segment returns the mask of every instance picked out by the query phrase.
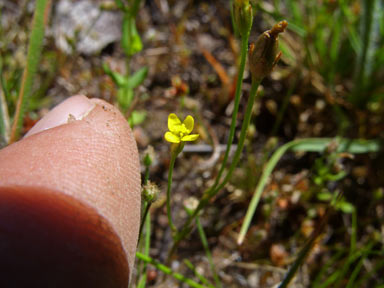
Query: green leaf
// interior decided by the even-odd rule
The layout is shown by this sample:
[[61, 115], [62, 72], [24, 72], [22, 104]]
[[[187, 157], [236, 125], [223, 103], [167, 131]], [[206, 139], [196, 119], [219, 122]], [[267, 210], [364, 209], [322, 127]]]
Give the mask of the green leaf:
[[146, 119], [147, 113], [144, 111], [133, 111], [131, 115], [128, 120], [129, 123], [131, 127], [137, 126], [138, 125], [142, 123]]
[[327, 178], [328, 181], [338, 181], [345, 177], [348, 174], [344, 171], [342, 171], [336, 174], [331, 174], [329, 173], [326, 178]]
[[104, 72], [109, 76], [111, 77], [115, 84], [119, 87], [123, 87], [127, 85], [127, 80], [124, 76], [117, 72], [111, 70], [109, 66], [105, 63], [104, 63], [102, 67], [103, 67]]
[[347, 202], [342, 201], [344, 202], [340, 202], [337, 204], [337, 208], [341, 210], [341, 211], [345, 213], [350, 214], [355, 210], [355, 208], [351, 203]]
[[318, 200], [323, 201], [330, 201], [332, 198], [333, 197], [331, 193], [329, 192], [321, 192], [317, 194], [317, 196]]
[[323, 178], [318, 176], [316, 178], [315, 176], [313, 180], [316, 185], [321, 186], [322, 186], [323, 182]]
[[168, 275], [169, 275], [178, 280], [182, 282], [187, 284], [189, 287], [196, 288], [205, 288], [207, 287], [200, 284], [189, 278], [188, 278], [181, 274], [175, 272], [169, 267], [162, 264], [158, 261], [142, 253], [138, 252], [136, 252], [136, 257], [141, 260], [152, 265], [157, 269]]
[[134, 18], [127, 13], [124, 17], [123, 21], [122, 32], [122, 47], [125, 54], [129, 56], [132, 56], [142, 50], [143, 46], [140, 36], [137, 31], [136, 27], [135, 18]]
[[117, 98], [119, 106], [123, 111], [124, 112], [126, 112], [130, 106], [133, 100], [134, 94], [133, 95], [133, 90], [127, 87], [126, 87], [119, 89], [117, 93]]
[[144, 67], [136, 71], [132, 76], [131, 75], [127, 81], [126, 86], [132, 89], [137, 87], [138, 86], [143, 83], [143, 82], [147, 76], [148, 72], [148, 68], [146, 67]]
[[[373, 140], [351, 139], [337, 139], [338, 145], [337, 152], [345, 152], [355, 154], [367, 153], [372, 152], [378, 152], [381, 148], [381, 144], [379, 140]], [[290, 148], [294, 151], [317, 152], [323, 152], [329, 144], [331, 139], [329, 138], [313, 138], [304, 140], [304, 139], [297, 141], [295, 145]]]

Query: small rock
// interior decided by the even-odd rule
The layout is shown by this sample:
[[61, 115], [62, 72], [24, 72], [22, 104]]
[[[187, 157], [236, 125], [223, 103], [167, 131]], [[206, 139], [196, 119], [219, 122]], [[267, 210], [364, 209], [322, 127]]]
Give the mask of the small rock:
[[117, 11], [106, 11], [99, 8], [98, 1], [83, 0], [79, 1], [61, 0], [56, 5], [55, 13], [53, 21], [53, 35], [57, 47], [61, 50], [68, 54], [72, 53], [74, 48], [79, 52], [87, 55], [91, 55], [97, 53], [109, 44], [119, 40], [121, 36], [122, 14]]

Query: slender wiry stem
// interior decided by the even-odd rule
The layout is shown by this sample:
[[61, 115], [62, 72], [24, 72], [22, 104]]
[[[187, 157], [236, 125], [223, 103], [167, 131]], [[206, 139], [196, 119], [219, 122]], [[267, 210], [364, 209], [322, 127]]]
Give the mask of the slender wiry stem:
[[196, 223], [197, 227], [200, 237], [202, 243], [208, 260], [213, 276], [214, 280], [215, 280], [216, 288], [220, 288], [223, 286], [222, 285], [219, 278], [217, 273], [216, 270], [209, 247], [207, 238], [202, 225], [200, 221], [199, 217], [196, 217]]
[[21, 83], [15, 114], [10, 137], [10, 144], [18, 140], [23, 121], [25, 111], [27, 106], [27, 102], [32, 93], [34, 77], [38, 68], [40, 58], [43, 44], [45, 27], [48, 21], [51, 1], [49, 0], [38, 0], [35, 5], [35, 9], [28, 47], [27, 64], [24, 70]]
[[[142, 208], [144, 211], [144, 213], [142, 214], [140, 227], [139, 232], [139, 239], [138, 243], [140, 242], [142, 231], [146, 217], [147, 217], [152, 202], [148, 202], [142, 198], [143, 199], [143, 203]], [[147, 184], [148, 180], [149, 180], [150, 164], [146, 165], [145, 172], [143, 182], [143, 186]]]
[[171, 199], [172, 176], [175, 163], [176, 159], [178, 155], [182, 150], [184, 145], [182, 142], [181, 144], [171, 152], [171, 157], [168, 175], [168, 182], [166, 198], [166, 203], [167, 213], [169, 224], [173, 232], [177, 231], [176, 230], [176, 226], [173, 224], [171, 212], [171, 207], [170, 203]]
[[232, 175], [234, 170], [239, 162], [244, 145], [248, 129], [252, 115], [253, 104], [254, 104], [256, 98], [257, 92], [260, 82], [253, 82], [251, 88], [250, 95], [248, 100], [245, 114], [243, 122], [239, 140], [235, 154], [226, 176], [222, 182], [211, 192], [210, 199], [214, 196], [227, 184], [230, 179]]
[[142, 232], [146, 217], [148, 216], [148, 213], [150, 209], [151, 203], [145, 203], [144, 207], [144, 211], [142, 219], [140, 226], [139, 233], [139, 240], [140, 242]]
[[139, 252], [136, 252], [136, 257], [141, 260], [152, 265], [157, 269], [161, 271], [167, 275], [169, 275], [178, 280], [184, 283], [185, 283], [191, 287], [196, 288], [206, 288], [206, 286], [204, 286], [196, 282], [191, 279], [186, 277], [181, 274], [172, 271], [172, 269], [167, 266], [164, 265], [154, 259]]
[[247, 34], [246, 37], [243, 37], [241, 43], [241, 57], [236, 86], [235, 96], [234, 103], [234, 108], [232, 116], [232, 121], [231, 123], [229, 136], [225, 153], [220, 169], [212, 188], [216, 187], [220, 180], [223, 173], [228, 160], [229, 155], [234, 137], [236, 128], [237, 118], [240, 103], [242, 86], [243, 78], [248, 50], [248, 44], [249, 34]]
[[[144, 255], [148, 257], [149, 255], [150, 246], [151, 230], [151, 219], [150, 214], [147, 214], [144, 219], [145, 225], [145, 236], [144, 251]], [[143, 266], [141, 272], [141, 274], [138, 285], [138, 288], [142, 288], [146, 287], [147, 275], [147, 266], [145, 261], [143, 264]]]

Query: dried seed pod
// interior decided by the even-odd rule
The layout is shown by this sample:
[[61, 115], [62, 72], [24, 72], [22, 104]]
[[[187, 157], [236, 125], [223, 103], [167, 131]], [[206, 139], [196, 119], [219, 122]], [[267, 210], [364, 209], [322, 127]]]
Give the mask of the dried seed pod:
[[288, 24], [287, 21], [283, 20], [273, 26], [271, 30], [267, 30], [261, 35], [259, 37], [254, 44], [251, 44], [249, 51], [249, 56], [250, 68], [252, 76], [252, 80], [258, 82], [271, 73], [271, 72], [281, 56], [281, 52], [278, 51], [278, 35], [284, 31]]

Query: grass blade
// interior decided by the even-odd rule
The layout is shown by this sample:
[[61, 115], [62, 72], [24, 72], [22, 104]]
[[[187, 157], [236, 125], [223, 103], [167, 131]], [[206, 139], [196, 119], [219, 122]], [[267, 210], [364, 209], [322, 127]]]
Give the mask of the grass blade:
[[314, 280], [313, 281], [311, 285], [315, 288], [319, 288], [322, 287], [323, 283], [325, 283], [323, 277], [327, 272], [327, 271], [332, 269], [334, 267], [330, 267], [332, 266], [343, 257], [345, 256], [345, 251], [344, 249], [340, 249], [334, 253], [331, 254], [334, 255], [330, 258], [328, 262], [324, 264]]
[[[145, 256], [149, 256], [150, 245], [151, 229], [151, 215], [149, 212], [145, 217], [144, 222], [145, 220], [145, 233], [144, 254]], [[147, 275], [147, 265], [144, 261], [142, 269], [140, 269], [139, 274], [140, 272], [140, 276], [137, 288], [144, 288], [146, 287]]]
[[6, 89], [3, 77], [2, 76], [2, 60], [0, 57], [0, 148], [1, 148], [6, 145], [9, 141], [10, 124], [8, 111], [8, 107], [7, 102], [5, 98]]
[[28, 100], [28, 99], [32, 94], [33, 82], [39, 63], [42, 49], [45, 27], [48, 21], [51, 1], [49, 0], [36, 0], [35, 9], [28, 48], [27, 65], [24, 70], [16, 110], [11, 132], [10, 143], [16, 142], [19, 136]]
[[222, 287], [222, 285], [216, 272], [216, 270], [209, 247], [207, 238], [203, 228], [200, 221], [199, 217], [196, 217], [196, 223], [200, 238], [204, 248], [208, 261], [210, 265], [211, 270], [217, 287], [220, 288]]
[[[283, 155], [289, 150], [309, 152], [323, 152], [331, 142], [336, 140], [331, 138], [310, 138], [308, 139], [300, 139], [289, 142], [277, 149], [271, 157], [263, 171], [250, 203], [243, 223], [237, 241], [240, 246], [243, 242], [247, 232], [263, 191], [268, 179], [276, 165]], [[381, 146], [380, 142], [375, 140], [357, 140], [341, 139], [340, 138], [337, 152], [346, 152], [355, 154], [372, 152], [376, 152], [380, 150]]]
[[184, 259], [183, 261], [186, 266], [188, 267], [203, 284], [208, 286], [210, 288], [215, 288], [203, 275], [199, 273], [192, 263], [187, 259]]
[[363, 1], [363, 10], [361, 22], [361, 40], [362, 46], [359, 52], [356, 66], [355, 81], [356, 85], [355, 90], [351, 97], [352, 102], [356, 105], [365, 106], [370, 99], [365, 99], [364, 96], [367, 93], [363, 93], [370, 83], [375, 60], [376, 48], [377, 50], [380, 37], [380, 20], [382, 12], [382, 4], [380, 0], [372, 0], [370, 1]]

